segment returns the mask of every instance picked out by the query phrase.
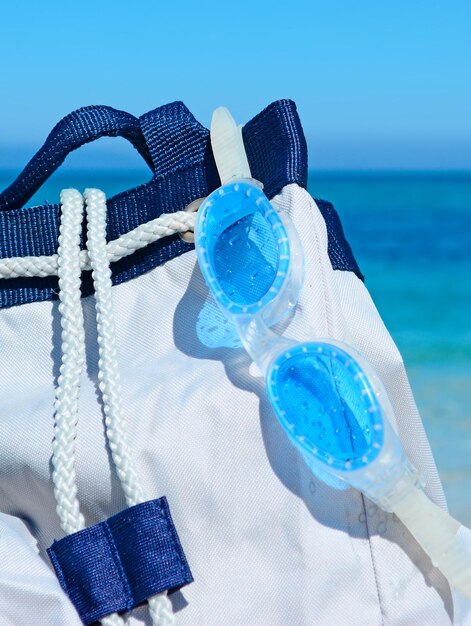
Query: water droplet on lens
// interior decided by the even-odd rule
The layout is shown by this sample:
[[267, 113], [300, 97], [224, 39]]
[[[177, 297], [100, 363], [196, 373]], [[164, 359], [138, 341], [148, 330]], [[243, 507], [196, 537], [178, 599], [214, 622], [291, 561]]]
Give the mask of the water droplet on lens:
[[376, 514], [377, 510], [378, 510], [376, 505], [373, 504], [369, 506], [367, 512], [370, 517], [372, 517]]

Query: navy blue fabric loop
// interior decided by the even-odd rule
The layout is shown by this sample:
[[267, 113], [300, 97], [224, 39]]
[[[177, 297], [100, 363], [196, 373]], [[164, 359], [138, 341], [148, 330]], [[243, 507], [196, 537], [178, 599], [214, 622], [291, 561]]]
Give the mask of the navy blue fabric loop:
[[[157, 108], [138, 119], [125, 113], [104, 107], [88, 107], [68, 116], [71, 120], [79, 116], [81, 123], [71, 126], [83, 130], [75, 132], [54, 130], [51, 134], [55, 139], [56, 157], [52, 160], [49, 140], [12, 186], [0, 195], [0, 258], [31, 255], [53, 255], [57, 249], [60, 208], [58, 204], [11, 210], [12, 206], [19, 207], [38, 185], [38, 165], [46, 161], [42, 175], [44, 180], [53, 165], [57, 167], [72, 145], [80, 145], [81, 141], [106, 134], [127, 134], [155, 172], [151, 181], [110, 198], [108, 202], [107, 237], [111, 240], [139, 225], [165, 213], [181, 210], [195, 199], [206, 196], [220, 184], [210, 144], [209, 131], [199, 124], [181, 101]], [[243, 137], [253, 176], [264, 183], [265, 194], [271, 198], [290, 182], [304, 187], [307, 183], [307, 151], [305, 139], [295, 104], [289, 100], [281, 100], [273, 103], [243, 127]], [[152, 244], [111, 265], [113, 284], [118, 284], [138, 276], [193, 248], [176, 235]], [[57, 277], [0, 280], [0, 308], [31, 302], [55, 299], [57, 295]], [[329, 254], [335, 268], [352, 271], [361, 276], [332, 207], [324, 211], [329, 233]], [[91, 277], [86, 273], [83, 278], [83, 296], [92, 293]], [[63, 120], [56, 128], [71, 128], [70, 123]]]
[[200, 124], [182, 102], [178, 101], [162, 106], [140, 117], [141, 128], [149, 149], [153, 161], [156, 177], [165, 177], [179, 171], [185, 171], [197, 166], [204, 166], [210, 186], [219, 186], [220, 182], [211, 148], [209, 130]]
[[42, 147], [31, 160], [20, 175], [0, 196], [0, 210], [19, 209], [23, 207], [49, 177], [63, 162], [68, 154], [83, 145], [104, 136], [120, 136], [130, 141], [152, 169], [152, 162], [146, 143], [142, 135], [138, 119], [128, 113], [105, 106], [88, 106], [73, 112], [61, 120], [50, 133]]
[[363, 281], [364, 277], [357, 263], [350, 246], [345, 237], [341, 221], [334, 207], [330, 202], [316, 198], [316, 203], [323, 217], [326, 224], [328, 239], [328, 253], [331, 264], [334, 270], [350, 271], [354, 273], [359, 279]]
[[295, 103], [290, 100], [281, 100], [271, 104], [243, 127], [243, 133], [244, 143], [252, 175], [256, 179], [264, 183], [264, 192], [270, 198], [279, 193], [284, 186], [290, 183], [296, 183], [303, 187], [307, 186], [308, 170], [308, 160], [307, 145]]
[[84, 624], [90, 624], [111, 613], [128, 611], [158, 592], [176, 590], [192, 582], [193, 578], [172, 520], [166, 498], [163, 497], [128, 508], [105, 521], [63, 538], [53, 543], [48, 552], [61, 586], [76, 608]]

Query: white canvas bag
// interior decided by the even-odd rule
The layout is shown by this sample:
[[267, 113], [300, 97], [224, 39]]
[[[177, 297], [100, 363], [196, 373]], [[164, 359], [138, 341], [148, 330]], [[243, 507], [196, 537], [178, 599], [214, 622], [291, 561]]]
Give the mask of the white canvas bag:
[[[397, 518], [380, 510], [355, 490], [338, 491], [317, 480], [285, 437], [265, 397], [264, 386], [243, 350], [223, 347], [211, 349], [201, 344], [195, 328], [209, 295], [190, 245], [184, 251], [113, 287], [113, 306], [124, 411], [134, 461], [148, 498], [166, 497], [195, 581], [170, 596], [178, 626], [208, 626], [407, 625], [471, 624], [465, 601], [454, 609], [450, 587]], [[18, 303], [0, 309], [0, 511], [0, 623], [7, 625], [53, 624], [73, 626], [82, 622], [58, 583], [45, 551], [62, 533], [56, 513], [51, 476], [54, 395], [60, 361], [60, 319], [57, 300], [29, 298], [15, 286]], [[296, 313], [285, 333], [300, 340], [321, 336], [341, 340], [345, 338], [367, 358], [382, 379], [396, 413], [398, 433], [411, 460], [425, 478], [427, 495], [445, 508], [441, 485], [399, 352], [388, 333], [360, 277], [353, 271], [337, 268], [332, 249], [342, 249], [342, 241], [335, 243], [335, 215], [330, 205], [317, 204], [294, 176], [277, 190], [276, 202], [290, 215], [301, 237], [306, 263], [306, 277]], [[93, 294], [82, 299], [85, 328], [86, 366], [81, 381], [76, 458], [78, 497], [87, 525], [95, 524], [126, 507], [107, 447], [97, 377], [98, 355]], [[279, 120], [293, 104], [282, 100], [256, 120], [265, 123], [270, 112]], [[144, 606], [131, 612], [128, 624], [151, 624]], [[273, 150], [247, 152], [253, 163], [274, 158]], [[175, 127], [184, 126], [181, 109], [165, 109], [166, 117], [175, 116]], [[176, 138], [166, 148], [168, 154], [182, 154]], [[299, 131], [288, 131], [285, 142], [299, 140]]]

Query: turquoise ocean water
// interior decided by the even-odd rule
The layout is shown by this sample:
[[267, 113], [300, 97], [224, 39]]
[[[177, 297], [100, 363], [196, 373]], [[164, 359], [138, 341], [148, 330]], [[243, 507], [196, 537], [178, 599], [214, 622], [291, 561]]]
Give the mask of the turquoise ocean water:
[[[318, 173], [310, 177], [309, 190], [314, 196], [331, 200], [340, 214], [346, 234], [365, 277], [365, 282], [387, 326], [403, 355], [412, 386], [433, 450], [452, 514], [471, 526], [471, 349], [471, 173]], [[57, 202], [60, 189], [67, 186], [77, 187], [98, 186], [110, 195], [146, 181], [150, 176], [145, 172], [118, 171], [108, 172], [95, 170], [88, 172], [66, 171], [55, 175], [29, 203]], [[14, 178], [13, 172], [0, 172], [0, 189], [6, 187]]]

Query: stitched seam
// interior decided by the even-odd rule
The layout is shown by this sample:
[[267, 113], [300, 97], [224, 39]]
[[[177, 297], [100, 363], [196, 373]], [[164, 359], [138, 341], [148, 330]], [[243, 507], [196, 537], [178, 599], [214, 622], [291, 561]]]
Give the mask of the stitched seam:
[[[331, 319], [329, 319], [329, 315], [331, 315], [332, 307], [326, 286], [326, 279], [324, 265], [322, 261], [322, 257], [319, 252], [321, 248], [319, 234], [315, 227], [314, 231], [317, 247], [317, 255], [318, 265], [320, 269], [324, 294], [324, 300], [326, 304], [326, 313], [329, 336], [331, 336], [332, 328]], [[369, 547], [370, 557], [372, 565], [374, 580], [378, 601], [381, 618], [381, 626], [383, 626], [384, 622], [383, 618], [384, 614], [379, 590], [379, 586], [372, 545], [371, 541], [371, 537], [369, 529], [365, 502], [363, 494], [360, 492], [363, 509], [365, 516], [365, 525]], [[318, 208], [317, 210], [325, 224], [325, 220]]]
[[[176, 529], [171, 518], [169, 506], [165, 498], [159, 505], [162, 516], [165, 520], [168, 535], [172, 537], [173, 547], [179, 558], [180, 572], [183, 578], [186, 580], [189, 569]], [[193, 578], [190, 571], [191, 581]]]
[[70, 599], [69, 591], [65, 579], [64, 574], [59, 561], [55, 553], [52, 548], [48, 552], [51, 561], [53, 565], [56, 572], [57, 577], [62, 588]]
[[110, 528], [106, 520], [103, 524], [103, 528], [110, 547], [112, 556], [120, 579], [122, 583], [124, 592], [127, 597], [126, 607], [129, 611], [134, 605], [134, 601], [133, 596], [119, 553]]
[[381, 599], [381, 595], [380, 591], [376, 565], [373, 548], [372, 544], [368, 518], [365, 499], [363, 493], [361, 493], [361, 497], [365, 518], [365, 522], [368, 539], [369, 548], [370, 554], [373, 570], [375, 585], [376, 589], [381, 620], [381, 626], [385, 625], [384, 624], [384, 617], [383, 604]]

